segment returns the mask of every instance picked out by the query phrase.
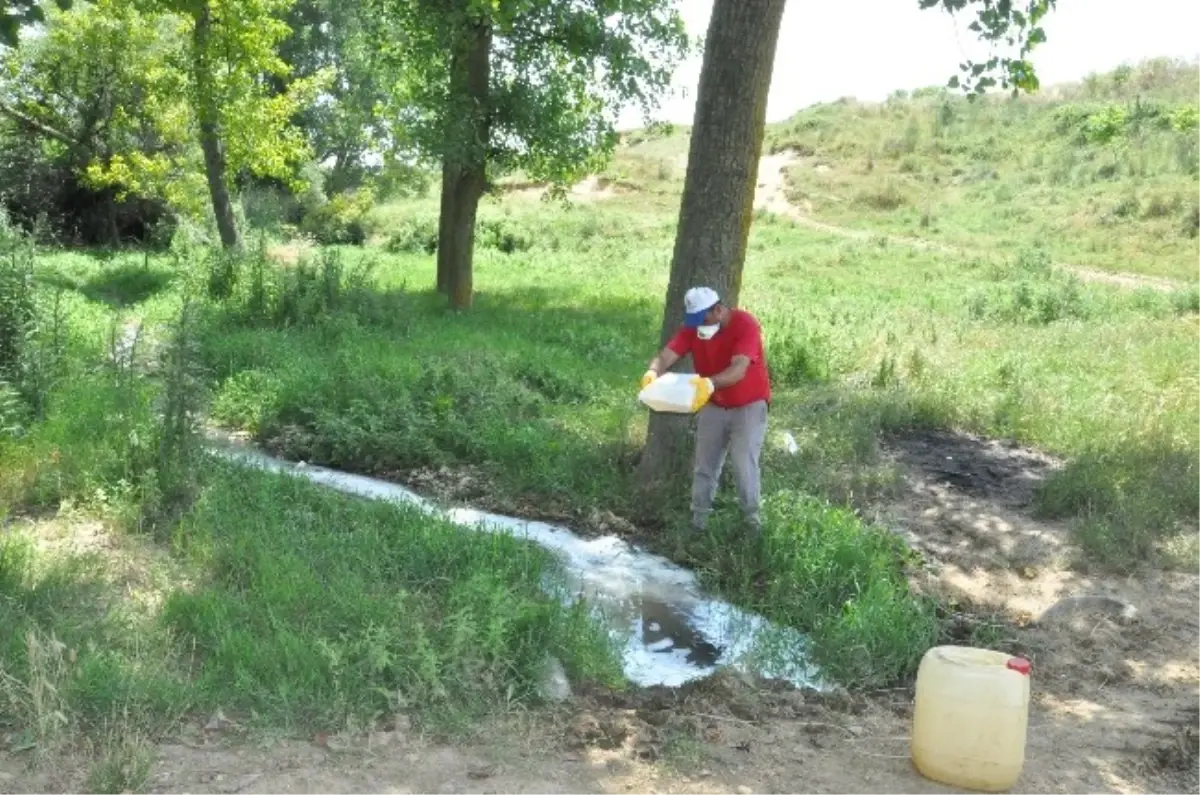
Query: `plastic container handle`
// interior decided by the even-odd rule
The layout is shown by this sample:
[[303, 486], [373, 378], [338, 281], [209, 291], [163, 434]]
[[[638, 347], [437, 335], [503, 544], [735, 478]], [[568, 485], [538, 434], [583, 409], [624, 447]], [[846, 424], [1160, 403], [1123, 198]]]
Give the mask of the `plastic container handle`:
[[1006, 664], [1006, 668], [1017, 672], [1028, 677], [1031, 672], [1032, 666], [1030, 661], [1022, 657], [1010, 657]]

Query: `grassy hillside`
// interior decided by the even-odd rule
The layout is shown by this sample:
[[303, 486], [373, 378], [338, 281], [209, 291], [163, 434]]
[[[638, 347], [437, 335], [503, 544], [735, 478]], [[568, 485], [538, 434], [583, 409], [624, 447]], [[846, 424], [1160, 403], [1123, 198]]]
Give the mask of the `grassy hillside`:
[[[812, 218], [848, 227], [932, 239], [984, 255], [1038, 245], [1056, 261], [1196, 282], [1200, 209], [1197, 198], [1200, 151], [1197, 124], [1198, 69], [1195, 64], [1155, 60], [1015, 100], [1005, 97], [973, 102], [943, 88], [897, 93], [880, 105], [847, 100], [813, 106], [768, 129], [766, 147], [770, 152], [792, 152], [798, 157], [786, 172], [789, 199]], [[680, 155], [687, 155], [687, 130], [679, 129], [667, 134], [632, 132], [611, 171], [614, 177], [646, 178], [657, 161], [665, 172], [683, 174]]]

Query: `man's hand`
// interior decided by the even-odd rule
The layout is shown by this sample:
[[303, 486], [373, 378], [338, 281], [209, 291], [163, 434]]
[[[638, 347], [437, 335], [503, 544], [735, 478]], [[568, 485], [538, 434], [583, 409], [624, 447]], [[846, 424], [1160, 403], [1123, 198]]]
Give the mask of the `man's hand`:
[[693, 413], [698, 411], [706, 405], [709, 401], [715, 388], [711, 379], [698, 376], [694, 376], [689, 382], [695, 389], [695, 394], [692, 404], [692, 409]]
[[641, 380], [641, 384], [640, 388], [643, 390], [658, 378], [658, 374], [653, 370], [647, 370]]

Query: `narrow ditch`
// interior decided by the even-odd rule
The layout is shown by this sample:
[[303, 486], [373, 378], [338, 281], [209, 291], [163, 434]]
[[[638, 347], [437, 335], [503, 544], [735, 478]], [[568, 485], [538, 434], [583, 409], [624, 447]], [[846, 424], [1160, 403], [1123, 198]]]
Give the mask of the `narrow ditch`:
[[444, 509], [407, 488], [378, 479], [279, 459], [239, 440], [209, 432], [209, 451], [234, 463], [301, 478], [344, 493], [410, 506], [475, 531], [506, 533], [535, 543], [552, 552], [560, 563], [558, 576], [544, 585], [549, 593], [569, 604], [583, 598], [621, 647], [624, 673], [634, 685], [677, 687], [728, 667], [757, 677], [787, 681], [795, 686], [824, 690], [830, 689], [806, 656], [807, 638], [797, 630], [772, 624], [767, 619], [705, 594], [693, 572], [612, 536], [584, 539], [564, 527], [465, 508]]

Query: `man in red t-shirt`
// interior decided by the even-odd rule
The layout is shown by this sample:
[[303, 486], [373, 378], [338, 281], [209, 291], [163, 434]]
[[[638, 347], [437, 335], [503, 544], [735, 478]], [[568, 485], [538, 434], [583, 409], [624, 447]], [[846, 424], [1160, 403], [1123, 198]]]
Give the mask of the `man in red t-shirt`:
[[771, 395], [759, 322], [751, 313], [724, 305], [715, 291], [707, 287], [694, 287], [685, 294], [684, 325], [650, 364], [641, 384], [643, 389], [685, 355], [691, 354], [696, 375], [692, 380], [696, 387], [698, 413], [691, 508], [693, 528], [704, 531], [726, 457], [731, 461], [742, 512], [753, 531], [759, 532], [760, 480], [759, 459], [766, 432], [768, 411]]

